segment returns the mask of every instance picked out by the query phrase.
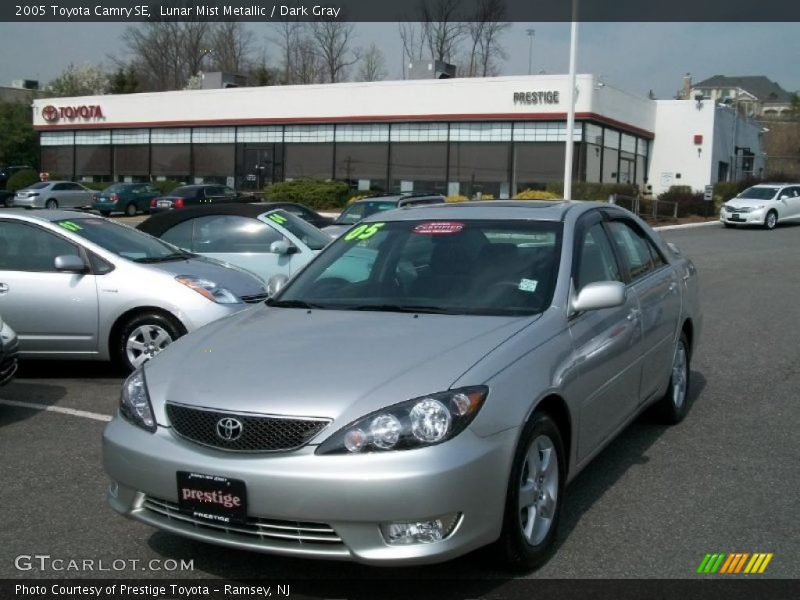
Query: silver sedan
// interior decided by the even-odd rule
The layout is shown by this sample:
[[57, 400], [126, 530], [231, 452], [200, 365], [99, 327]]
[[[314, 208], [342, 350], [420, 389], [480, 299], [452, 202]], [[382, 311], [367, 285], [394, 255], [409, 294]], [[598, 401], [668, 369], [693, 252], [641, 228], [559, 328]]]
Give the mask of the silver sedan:
[[49, 181], [47, 182], [38, 182], [18, 191], [11, 202], [13, 207], [38, 208], [54, 209], [59, 208], [79, 208], [86, 207], [91, 205], [96, 192], [78, 183], [67, 181]]
[[490, 543], [513, 570], [529, 570], [543, 562], [553, 547], [567, 483], [640, 412], [651, 407], [666, 423], [677, 423], [688, 413], [689, 363], [702, 326], [695, 267], [635, 216], [615, 206], [578, 202], [515, 202], [433, 206], [373, 215], [335, 241], [263, 306], [211, 325], [198, 334], [177, 342], [125, 381], [119, 411], [104, 433], [104, 466], [111, 479], [108, 502], [119, 513], [169, 532], [230, 547], [297, 556], [352, 560], [375, 565], [430, 563], [449, 559]]

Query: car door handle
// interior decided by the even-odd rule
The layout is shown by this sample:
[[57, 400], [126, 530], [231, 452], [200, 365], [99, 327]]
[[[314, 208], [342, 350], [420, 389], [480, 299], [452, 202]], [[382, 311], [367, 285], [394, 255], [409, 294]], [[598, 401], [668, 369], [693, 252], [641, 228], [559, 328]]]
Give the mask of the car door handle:
[[8, 292], [9, 291], [9, 287], [8, 285], [4, 283], [0, 283], [0, 294], [3, 294]]
[[669, 284], [668, 291], [671, 293], [675, 293], [677, 290], [677, 285], [674, 281]]
[[632, 309], [628, 312], [627, 317], [626, 317], [628, 321], [633, 322], [637, 321], [639, 317], [640, 313], [640, 311], [636, 309]]

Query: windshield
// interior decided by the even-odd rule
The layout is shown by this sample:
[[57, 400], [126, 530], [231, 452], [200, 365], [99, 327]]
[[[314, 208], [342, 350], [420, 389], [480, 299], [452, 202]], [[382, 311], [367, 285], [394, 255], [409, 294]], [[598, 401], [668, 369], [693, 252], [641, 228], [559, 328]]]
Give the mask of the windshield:
[[364, 223], [333, 242], [269, 304], [276, 306], [346, 310], [371, 310], [393, 312], [422, 312], [452, 314], [523, 315], [543, 312], [550, 304], [556, 279], [560, 253], [561, 223], [529, 221], [465, 220], [461, 221], [405, 221]]
[[311, 250], [320, 250], [330, 243], [331, 238], [312, 225], [301, 219], [283, 210], [277, 210], [269, 212], [264, 216], [284, 228], [301, 241]]
[[377, 201], [364, 201], [355, 203], [346, 208], [344, 212], [336, 219], [335, 223], [343, 225], [351, 225], [356, 223], [373, 214], [397, 208], [397, 202]]
[[737, 198], [748, 199], [754, 199], [765, 200], [772, 199], [778, 191], [778, 187], [751, 187], [746, 190], [737, 196]]
[[143, 263], [154, 262], [163, 262], [191, 257], [191, 254], [149, 235], [132, 228], [103, 219], [89, 219], [76, 218], [56, 221], [57, 225], [124, 258]]

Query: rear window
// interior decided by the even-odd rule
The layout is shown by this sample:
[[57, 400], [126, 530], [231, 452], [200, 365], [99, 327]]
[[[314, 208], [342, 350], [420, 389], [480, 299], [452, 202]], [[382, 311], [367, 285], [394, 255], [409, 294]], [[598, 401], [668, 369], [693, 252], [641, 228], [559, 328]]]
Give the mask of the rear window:
[[38, 182], [31, 185], [24, 189], [41, 189], [45, 188], [50, 184], [47, 182]]
[[187, 198], [194, 198], [199, 196], [204, 188], [190, 187], [186, 186], [176, 188], [168, 194], [171, 196], [175, 196]]

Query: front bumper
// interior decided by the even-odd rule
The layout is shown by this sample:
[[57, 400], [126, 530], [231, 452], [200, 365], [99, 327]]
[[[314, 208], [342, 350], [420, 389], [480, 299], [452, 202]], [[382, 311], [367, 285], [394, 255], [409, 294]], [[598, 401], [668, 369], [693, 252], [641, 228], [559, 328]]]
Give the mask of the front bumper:
[[732, 219], [733, 215], [723, 209], [720, 213], [720, 221], [724, 223], [739, 225], [764, 225], [766, 214], [766, 210], [762, 209], [746, 213], [736, 213], [737, 219]]
[[[106, 428], [103, 439], [104, 468], [112, 480], [107, 501], [117, 512], [161, 529], [206, 542], [263, 552], [313, 558], [349, 560], [376, 565], [439, 563], [495, 541], [501, 532], [508, 476], [518, 433], [514, 428], [483, 439], [467, 430], [442, 445], [421, 449], [354, 456], [316, 456], [312, 445], [296, 451], [269, 455], [234, 454], [200, 446], [177, 437], [169, 427], [160, 426], [153, 435], [117, 416]], [[243, 480], [247, 487], [248, 526], [241, 528], [199, 524], [194, 517], [178, 512], [177, 470], [195, 472]], [[429, 544], [387, 545], [380, 531], [379, 523], [423, 520], [457, 512], [462, 515], [453, 532], [443, 540]], [[262, 532], [287, 529], [292, 534], [276, 537]]]
[[105, 202], [101, 201], [93, 202], [90, 208], [93, 210], [100, 211], [121, 212], [123, 209], [119, 207], [117, 202], [110, 202], [112, 201]]

